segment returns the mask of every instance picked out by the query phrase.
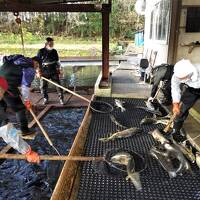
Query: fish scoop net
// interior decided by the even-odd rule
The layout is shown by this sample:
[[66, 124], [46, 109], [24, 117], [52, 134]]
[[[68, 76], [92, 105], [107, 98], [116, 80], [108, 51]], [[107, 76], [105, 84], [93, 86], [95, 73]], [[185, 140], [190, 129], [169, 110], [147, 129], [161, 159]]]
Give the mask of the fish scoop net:
[[92, 110], [92, 111], [104, 114], [109, 113], [111, 113], [113, 111], [113, 107], [112, 105], [108, 103], [103, 101], [99, 101], [95, 100], [96, 101], [91, 101], [90, 106], [90, 107]]
[[139, 154], [133, 151], [126, 150], [122, 149], [114, 149], [107, 151], [105, 155], [104, 156], [104, 161], [93, 161], [93, 168], [96, 173], [104, 175], [113, 176], [120, 176], [124, 177], [128, 175], [127, 174], [126, 165], [120, 164], [115, 163], [111, 161], [111, 158], [117, 154], [121, 152], [129, 153], [133, 158], [135, 163], [135, 171], [138, 172], [142, 172], [146, 167], [146, 163], [144, 158]]

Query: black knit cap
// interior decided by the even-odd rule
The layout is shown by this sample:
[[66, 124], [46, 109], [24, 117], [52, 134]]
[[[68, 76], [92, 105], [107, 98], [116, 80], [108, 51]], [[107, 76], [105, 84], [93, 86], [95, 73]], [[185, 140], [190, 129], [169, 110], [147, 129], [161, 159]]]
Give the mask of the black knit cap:
[[48, 42], [54, 41], [53, 38], [49, 37], [47, 37], [46, 40]]

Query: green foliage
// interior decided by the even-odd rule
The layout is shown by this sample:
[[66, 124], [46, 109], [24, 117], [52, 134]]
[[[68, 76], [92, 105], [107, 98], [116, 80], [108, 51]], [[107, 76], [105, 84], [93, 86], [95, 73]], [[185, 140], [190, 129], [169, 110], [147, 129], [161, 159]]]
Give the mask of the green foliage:
[[[53, 13], [20, 13], [20, 17], [22, 18], [22, 22], [25, 40], [29, 40], [34, 43], [34, 37], [30, 34], [33, 34], [38, 37], [39, 41], [43, 36], [49, 35], [56, 36], [78, 37], [82, 37], [94, 39], [101, 36], [102, 27], [101, 20], [102, 18], [101, 13], [59, 13], [55, 12]], [[139, 29], [143, 28], [145, 18], [141, 17], [139, 19], [134, 9], [134, 5], [137, 0], [112, 0], [112, 12], [110, 16], [110, 34], [111, 38], [126, 38], [133, 39], [135, 31]], [[16, 23], [14, 18], [11, 13], [1, 14], [0, 12], [0, 32], [17, 34], [20, 32], [19, 27]], [[11, 35], [11, 41], [16, 41], [17, 43], [19, 39], [15, 35]], [[8, 22], [7, 19], [13, 19]]]

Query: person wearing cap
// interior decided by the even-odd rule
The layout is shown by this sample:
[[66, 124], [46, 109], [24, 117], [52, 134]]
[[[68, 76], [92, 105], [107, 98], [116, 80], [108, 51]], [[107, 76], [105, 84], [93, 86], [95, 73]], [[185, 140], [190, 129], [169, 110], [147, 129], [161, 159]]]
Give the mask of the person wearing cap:
[[[37, 56], [42, 60], [42, 64], [41, 75], [48, 79], [50, 79], [60, 85], [60, 80], [59, 78], [61, 66], [60, 67], [59, 59], [57, 51], [53, 48], [54, 44], [54, 42], [53, 38], [49, 37], [47, 37], [46, 40], [45, 47], [39, 50]], [[41, 79], [40, 82], [40, 88], [44, 98], [44, 105], [48, 103], [48, 91], [47, 93], [48, 87], [48, 82], [45, 80]], [[64, 105], [63, 96], [63, 90], [60, 88], [56, 88], [59, 96], [59, 100], [61, 105]]]
[[[28, 121], [26, 115], [26, 109], [30, 110], [31, 106], [30, 97], [30, 91], [29, 91], [31, 84], [34, 79], [36, 71], [36, 69], [39, 69], [40, 63], [40, 59], [37, 57], [29, 58], [22, 55], [12, 55], [8, 56], [3, 57], [3, 64], [0, 69], [0, 73], [4, 74], [4, 76], [8, 83], [8, 90], [4, 95], [3, 99], [0, 102], [0, 109], [5, 109], [6, 111], [6, 106], [8, 106], [16, 113], [16, 117], [20, 124], [20, 128], [22, 133], [22, 136], [25, 136], [34, 133], [34, 131], [28, 128]], [[20, 93], [19, 87], [21, 87], [21, 91]], [[22, 101], [23, 98], [23, 103]], [[6, 123], [5, 121], [4, 124]]]
[[[28, 162], [39, 163], [40, 161], [39, 155], [31, 149], [31, 148], [18, 134], [20, 131], [15, 128], [11, 123], [8, 123], [0, 127], [0, 137], [2, 137], [5, 142], [22, 154], [24, 154], [25, 155]], [[8, 88], [8, 84], [6, 79], [0, 73], [0, 99], [1, 101]], [[6, 110], [1, 107], [0, 108], [0, 124], [1, 122], [1, 121], [5, 121], [7, 118], [7, 116], [5, 111]]]
[[160, 84], [162, 85], [161, 88], [162, 95], [159, 100], [161, 104], [166, 105], [170, 105], [172, 101], [171, 92], [171, 80], [173, 73], [174, 65], [166, 64], [162, 64], [157, 66], [153, 69], [153, 83], [150, 96], [148, 99], [147, 104], [146, 104], [148, 108], [153, 110], [155, 109], [153, 104], [154, 98], [159, 88], [159, 83]]
[[[183, 135], [180, 131], [184, 122], [187, 117], [189, 113], [189, 110], [195, 103], [200, 97], [200, 66], [196, 66], [192, 64], [189, 60], [182, 59], [175, 64], [174, 69], [174, 73], [172, 77], [171, 85], [172, 89], [173, 111], [174, 114], [176, 114], [176, 119], [175, 117], [173, 128], [173, 132], [172, 132], [174, 140], [178, 142], [182, 142], [186, 139], [186, 135]], [[185, 84], [185, 89], [183, 93], [181, 90], [181, 84]], [[181, 105], [180, 107], [180, 103], [181, 101]]]

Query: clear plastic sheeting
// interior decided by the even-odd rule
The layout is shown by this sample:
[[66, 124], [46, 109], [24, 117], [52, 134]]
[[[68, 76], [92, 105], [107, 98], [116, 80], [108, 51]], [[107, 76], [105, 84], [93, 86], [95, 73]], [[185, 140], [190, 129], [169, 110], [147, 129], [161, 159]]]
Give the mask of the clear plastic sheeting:
[[2, 137], [5, 142], [9, 145], [15, 149], [19, 152], [23, 154], [24, 154], [28, 151], [29, 147], [29, 146], [19, 135], [20, 131], [15, 128], [11, 123], [8, 123], [8, 124], [1, 127], [0, 128], [0, 137]]

